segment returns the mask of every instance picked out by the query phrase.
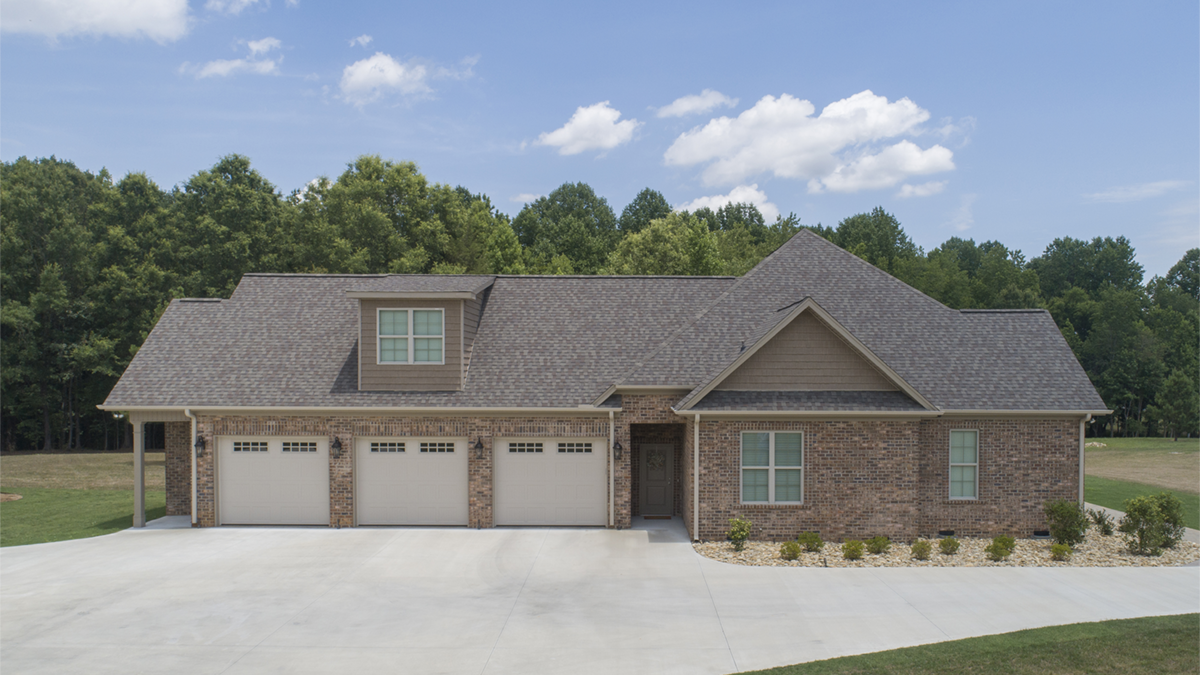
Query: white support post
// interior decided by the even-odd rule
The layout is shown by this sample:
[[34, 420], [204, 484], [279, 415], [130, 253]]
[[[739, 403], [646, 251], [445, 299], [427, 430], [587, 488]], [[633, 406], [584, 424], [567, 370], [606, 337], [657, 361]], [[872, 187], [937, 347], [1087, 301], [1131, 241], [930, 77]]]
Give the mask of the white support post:
[[700, 505], [699, 494], [699, 478], [700, 472], [699, 468], [700, 454], [699, 443], [700, 445], [700, 416], [698, 413], [694, 415], [693, 436], [693, 540], [700, 541], [699, 532], [699, 509]]
[[131, 414], [131, 421], [133, 425], [134, 459], [134, 503], [133, 526], [137, 528], [144, 527], [146, 523], [145, 516], [144, 433], [144, 422]]

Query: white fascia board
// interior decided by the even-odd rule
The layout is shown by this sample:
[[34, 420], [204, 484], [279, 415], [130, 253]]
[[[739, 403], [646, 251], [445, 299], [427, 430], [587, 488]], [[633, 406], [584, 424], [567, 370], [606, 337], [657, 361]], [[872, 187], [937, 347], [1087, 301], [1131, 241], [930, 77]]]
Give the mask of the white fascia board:
[[974, 417], [979, 418], [1005, 418], [1022, 417], [1051, 418], [1101, 416], [1112, 414], [1112, 410], [1015, 410], [993, 409], [949, 409], [942, 412], [945, 417], [960, 418]]
[[711, 420], [764, 419], [846, 420], [862, 419], [867, 420], [899, 420], [932, 419], [942, 416], [941, 411], [932, 410], [914, 411], [698, 411], [694, 409], [678, 410], [671, 408], [675, 414], [685, 417], [699, 415], [703, 418]]
[[461, 299], [468, 300], [476, 298], [476, 294], [471, 292], [370, 292], [346, 291], [346, 297], [357, 299]]
[[477, 415], [606, 415], [609, 411], [622, 412], [622, 408], [596, 408], [591, 406], [538, 408], [532, 407], [370, 407], [268, 406], [111, 406], [99, 405], [100, 410], [134, 413], [153, 412], [178, 412], [181, 416], [183, 410], [189, 409], [194, 413], [273, 414], [348, 414], [377, 415], [400, 414], [404, 415], [423, 414], [432, 414], [454, 416]]

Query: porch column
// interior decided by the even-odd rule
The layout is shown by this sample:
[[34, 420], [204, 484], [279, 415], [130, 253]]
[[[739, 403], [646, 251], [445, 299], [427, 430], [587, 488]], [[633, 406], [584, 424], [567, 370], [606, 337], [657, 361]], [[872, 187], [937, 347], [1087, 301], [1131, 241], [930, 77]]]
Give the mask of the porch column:
[[131, 414], [131, 421], [133, 425], [134, 465], [134, 504], [133, 527], [145, 527], [145, 487], [144, 464], [144, 423], [141, 419], [135, 418]]

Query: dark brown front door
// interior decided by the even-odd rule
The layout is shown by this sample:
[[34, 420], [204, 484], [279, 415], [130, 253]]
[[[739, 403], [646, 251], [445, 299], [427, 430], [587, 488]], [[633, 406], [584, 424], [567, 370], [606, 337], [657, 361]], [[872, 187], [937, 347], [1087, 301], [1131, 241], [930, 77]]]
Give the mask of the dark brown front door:
[[641, 446], [639, 499], [641, 516], [673, 516], [674, 445], [668, 444], [645, 444]]

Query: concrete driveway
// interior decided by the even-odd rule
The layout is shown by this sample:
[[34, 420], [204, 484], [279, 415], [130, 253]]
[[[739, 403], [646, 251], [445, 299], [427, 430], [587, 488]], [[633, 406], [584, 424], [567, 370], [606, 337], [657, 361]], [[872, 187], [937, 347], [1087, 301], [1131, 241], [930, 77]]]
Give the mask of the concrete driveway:
[[639, 521], [636, 529], [624, 531], [552, 529], [291, 529], [279, 528], [147, 529], [82, 540], [0, 550], [0, 657], [5, 675], [24, 673], [724, 673], [1055, 624], [1197, 611], [1200, 607], [1200, 572], [1195, 568], [1123, 569], [819, 569], [735, 567], [694, 554], [678, 521]]

